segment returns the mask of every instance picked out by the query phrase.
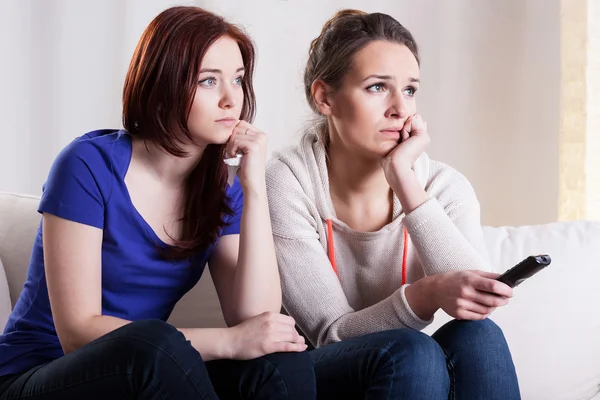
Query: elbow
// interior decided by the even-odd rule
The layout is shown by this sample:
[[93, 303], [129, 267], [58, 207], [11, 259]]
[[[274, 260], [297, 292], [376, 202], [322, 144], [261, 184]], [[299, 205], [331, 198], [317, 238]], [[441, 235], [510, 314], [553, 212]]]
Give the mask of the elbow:
[[77, 350], [87, 344], [77, 337], [77, 335], [69, 332], [64, 332], [58, 335], [61, 346], [64, 354], [66, 355]]
[[318, 330], [311, 335], [309, 335], [309, 340], [318, 348], [330, 344], [338, 342], [342, 340], [338, 335], [333, 323], [326, 326], [322, 326], [318, 328]]
[[94, 319], [92, 318], [70, 320], [66, 321], [60, 318], [55, 319], [55, 327], [60, 344], [65, 355], [75, 351], [89, 343], [94, 337], [90, 335], [91, 330], [93, 326]]

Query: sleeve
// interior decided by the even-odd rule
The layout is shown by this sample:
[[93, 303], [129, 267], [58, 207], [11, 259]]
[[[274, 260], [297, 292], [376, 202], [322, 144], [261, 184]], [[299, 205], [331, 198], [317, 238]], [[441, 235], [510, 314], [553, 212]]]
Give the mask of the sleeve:
[[44, 185], [41, 200], [37, 212], [51, 214], [72, 221], [103, 229], [104, 225], [104, 209], [110, 195], [112, 180], [112, 171], [109, 157], [105, 156], [96, 146], [90, 143], [76, 139], [59, 153], [50, 170], [47, 181]]
[[294, 318], [300, 328], [314, 345], [319, 346], [353, 337], [388, 329], [407, 327], [420, 330], [432, 321], [423, 321], [410, 309], [404, 294], [406, 285], [400, 288], [389, 297], [370, 307], [357, 311], [350, 306], [337, 277], [331, 267], [326, 253], [320, 241], [317, 226], [321, 221], [314, 218], [315, 213], [314, 206], [303, 191], [298, 181], [287, 166], [279, 162], [270, 166], [267, 175], [267, 186], [276, 253], [282, 282], [283, 304], [286, 312]]
[[431, 275], [452, 270], [476, 270], [493, 271], [489, 261], [487, 250], [480, 223], [480, 206], [472, 186], [464, 176], [448, 166], [444, 166], [434, 174], [427, 190], [435, 195], [406, 216], [404, 222], [413, 243], [417, 251], [418, 257], [426, 275]]
[[225, 225], [220, 236], [240, 234], [240, 228], [244, 198], [241, 186], [237, 177], [236, 177], [231, 187], [227, 191], [227, 195], [229, 199], [229, 205], [233, 211], [233, 215], [229, 216], [229, 214], [225, 219]]

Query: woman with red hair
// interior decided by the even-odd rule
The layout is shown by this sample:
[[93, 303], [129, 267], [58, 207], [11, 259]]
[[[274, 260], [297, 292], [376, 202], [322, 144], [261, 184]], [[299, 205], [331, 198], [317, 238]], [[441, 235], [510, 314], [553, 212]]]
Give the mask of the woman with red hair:
[[[76, 138], [57, 156], [45, 184], [39, 208], [42, 219], [35, 242], [25, 285], [0, 339], [0, 399], [68, 399], [138, 399], [247, 398], [310, 399], [316, 397], [313, 365], [292, 318], [280, 314], [282, 296], [270, 224], [265, 181], [266, 135], [251, 124], [256, 106], [252, 83], [255, 53], [251, 40], [237, 27], [198, 7], [173, 7], [159, 14], [145, 30], [132, 58], [123, 92], [123, 130], [96, 130]], [[179, 299], [197, 283], [208, 263], [228, 328], [178, 329], [165, 322]], [[225, 158], [242, 159], [237, 176], [230, 182]]]

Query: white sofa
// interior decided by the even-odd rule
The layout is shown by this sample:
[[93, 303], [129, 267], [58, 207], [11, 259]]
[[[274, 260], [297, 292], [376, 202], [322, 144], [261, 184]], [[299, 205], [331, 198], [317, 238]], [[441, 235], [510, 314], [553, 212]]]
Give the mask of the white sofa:
[[[503, 329], [512, 351], [520, 382], [523, 400], [571, 400], [600, 399], [600, 222], [572, 222], [514, 228], [507, 227], [497, 228], [485, 227], [484, 231], [491, 258], [498, 271], [505, 270], [530, 254], [549, 253], [553, 260], [552, 265], [518, 287], [509, 305], [495, 312], [492, 317]], [[0, 193], [0, 326], [4, 326], [12, 305], [16, 300], [25, 280], [33, 239], [41, 217], [36, 211], [38, 197]], [[225, 326], [208, 271], [198, 285], [182, 299], [169, 321], [179, 327], [208, 326]], [[440, 311], [433, 325], [425, 330], [429, 334], [450, 318]]]

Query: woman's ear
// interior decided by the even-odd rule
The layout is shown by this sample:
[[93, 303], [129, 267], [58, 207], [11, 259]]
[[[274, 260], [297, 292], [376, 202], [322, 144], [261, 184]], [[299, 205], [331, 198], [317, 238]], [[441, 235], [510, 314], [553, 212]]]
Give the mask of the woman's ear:
[[332, 111], [331, 97], [330, 95], [332, 92], [326, 83], [321, 80], [317, 80], [312, 83], [311, 89], [312, 97], [316, 107], [320, 113], [326, 116], [331, 115]]

